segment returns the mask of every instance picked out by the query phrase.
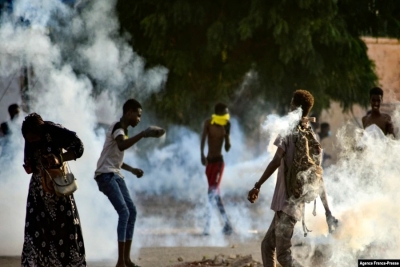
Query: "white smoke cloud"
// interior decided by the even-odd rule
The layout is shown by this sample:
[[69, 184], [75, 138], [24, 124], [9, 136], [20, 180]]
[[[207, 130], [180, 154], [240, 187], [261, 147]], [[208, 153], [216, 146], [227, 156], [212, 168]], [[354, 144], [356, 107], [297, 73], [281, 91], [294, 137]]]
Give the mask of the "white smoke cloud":
[[[0, 26], [0, 74], [4, 77], [13, 76], [24, 64], [33, 69], [34, 88], [30, 92], [32, 110], [36, 111], [46, 119], [59, 123], [76, 132], [85, 144], [85, 152], [82, 158], [70, 164], [79, 182], [79, 189], [75, 195], [82, 225], [88, 259], [105, 258], [115, 258], [117, 214], [105, 196], [98, 191], [93, 175], [104, 141], [104, 130], [95, 131], [96, 122], [109, 123], [119, 118], [121, 111], [119, 95], [127, 90], [144, 99], [151, 93], [161, 89], [167, 78], [167, 69], [160, 67], [144, 70], [145, 60], [137, 55], [129, 46], [127, 39], [118, 35], [119, 28], [114, 9], [115, 1], [102, 0], [89, 2], [81, 11], [74, 10], [55, 0], [20, 0], [15, 2], [15, 15], [3, 19]], [[400, 232], [398, 225], [399, 216], [397, 210], [400, 167], [397, 162], [398, 141], [371, 137], [365, 139], [363, 151], [356, 150], [356, 131], [350, 124], [340, 131], [339, 140], [343, 153], [338, 163], [325, 170], [325, 180], [332, 211], [340, 220], [341, 226], [335, 235], [324, 238], [327, 232], [323, 208], [318, 204], [318, 217], [306, 216], [307, 224], [313, 231], [306, 240], [317, 246], [322, 243], [330, 246], [331, 255], [325, 266], [352, 266], [359, 255], [367, 257], [394, 258], [399, 255]], [[203, 167], [200, 163], [200, 147], [199, 134], [182, 127], [169, 126], [166, 139], [161, 140], [145, 139], [126, 154], [126, 162], [145, 170], [145, 176], [139, 180], [126, 172], [126, 180], [135, 197], [149, 202], [139, 203], [134, 245], [138, 248], [155, 242], [156, 236], [149, 237], [146, 233], [163, 232], [174, 233], [157, 245], [180, 245], [188, 246], [203, 245], [225, 246], [230, 242], [219, 233], [223, 225], [215, 213], [211, 236], [204, 239], [192, 239], [193, 233], [200, 234], [204, 225], [207, 185]], [[221, 189], [227, 212], [240, 238], [252, 238], [248, 230], [266, 231], [273, 214], [269, 208], [275, 184], [275, 175], [268, 180], [261, 190], [261, 199], [253, 206], [246, 199], [247, 192], [259, 178], [276, 150], [272, 144], [277, 134], [285, 135], [298, 120], [301, 113], [297, 111], [283, 117], [269, 115], [263, 127], [270, 144], [261, 156], [254, 158], [237, 121], [232, 120], [232, 150], [224, 154], [226, 165]], [[28, 191], [29, 177], [22, 168], [23, 150], [23, 140], [16, 125], [10, 147], [13, 152], [0, 158], [0, 208], [1, 214], [0, 241], [0, 255], [19, 255], [22, 247], [26, 199]], [[164, 207], [171, 203], [182, 203], [182, 207], [174, 206], [162, 211], [153, 208], [157, 201]], [[106, 91], [96, 98], [93, 94], [92, 80]], [[53, 22], [55, 12], [70, 23], [66, 26]], [[30, 27], [16, 22], [19, 15], [30, 19]], [[397, 126], [400, 121], [400, 111], [396, 110], [393, 120]]]
[[[4, 14], [0, 26], [0, 77], [9, 77], [21, 72], [21, 67], [28, 66], [31, 72], [31, 87], [29, 93], [31, 110], [41, 114], [44, 119], [59, 123], [78, 134], [85, 146], [85, 152], [82, 158], [70, 164], [78, 180], [79, 189], [75, 195], [81, 219], [88, 259], [114, 256], [116, 249], [116, 215], [107, 199], [98, 190], [93, 177], [96, 164], [104, 142], [104, 132], [94, 130], [98, 121], [104, 122], [104, 117], [97, 118], [96, 114], [119, 114], [112, 120], [117, 120], [121, 113], [121, 101], [117, 97], [121, 92], [129, 90], [143, 99], [152, 93], [162, 89], [167, 77], [167, 69], [159, 67], [148, 70], [144, 69], [145, 64], [143, 59], [133, 52], [126, 39], [118, 35], [119, 26], [114, 9], [115, 1], [102, 0], [89, 2], [82, 10], [74, 10], [57, 0], [19, 0], [14, 2], [14, 13], [10, 15]], [[24, 143], [19, 131], [20, 121], [7, 148], [7, 154], [0, 157], [0, 175], [3, 185], [0, 189], [0, 206], [2, 223], [0, 229], [0, 254], [19, 255], [22, 248], [26, 200], [28, 191], [29, 177], [22, 168]], [[100, 95], [99, 100], [93, 97], [92, 80], [96, 81], [109, 91]], [[83, 36], [87, 39], [82, 42], [76, 42]], [[20, 22], [21, 17], [25, 19], [25, 23]], [[106, 118], [106, 122], [110, 122], [110, 118]]]
[[[292, 130], [299, 122], [302, 115], [302, 108], [298, 108], [293, 111], [282, 117], [276, 114], [268, 115], [264, 123], [263, 122], [262, 128], [266, 134], [266, 137], [274, 141], [277, 136], [279, 135], [283, 137], [289, 135]], [[269, 152], [274, 150], [273, 141], [268, 147]]]
[[[381, 130], [375, 124], [364, 130], [357, 129], [353, 124], [347, 124], [338, 131], [338, 145], [342, 150], [338, 163], [325, 170], [324, 178], [332, 212], [339, 219], [340, 225], [337, 231], [323, 240], [320, 235], [326, 235], [327, 231], [323, 207], [319, 203], [317, 213], [322, 216], [312, 217], [310, 211], [306, 212], [306, 221], [313, 232], [310, 236], [311, 242], [318, 244], [329, 245], [329, 256], [325, 259], [324, 266], [353, 266], [357, 259], [364, 258], [386, 259], [397, 258], [399, 254], [399, 245], [400, 229], [398, 225], [399, 215], [397, 211], [397, 204], [400, 199], [397, 190], [400, 185], [398, 178], [400, 171], [397, 154], [400, 147], [399, 141], [384, 136]], [[396, 126], [399, 122], [398, 109], [393, 119]]]

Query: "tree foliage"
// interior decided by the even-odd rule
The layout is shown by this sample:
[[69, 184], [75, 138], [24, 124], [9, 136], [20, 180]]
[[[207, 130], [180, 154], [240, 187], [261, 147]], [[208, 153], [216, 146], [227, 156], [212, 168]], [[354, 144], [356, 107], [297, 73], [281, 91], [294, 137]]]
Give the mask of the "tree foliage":
[[398, 36], [399, 32], [398, 11], [399, 4], [395, 1], [367, 1], [301, 0], [297, 1], [279, 0], [266, 1], [260, 0], [238, 1], [214, 0], [166, 0], [162, 1], [146, 0], [118, 1], [117, 8], [121, 24], [121, 29], [131, 34], [133, 49], [146, 59], [148, 66], [163, 65], [169, 69], [168, 81], [164, 90], [160, 93], [154, 95], [147, 104], [160, 116], [175, 123], [196, 125], [212, 112], [213, 105], [221, 100], [231, 106], [231, 112], [244, 119], [254, 115], [255, 107], [272, 108], [285, 113], [294, 90], [300, 88], [310, 90], [316, 98], [316, 111], [329, 107], [329, 100], [339, 101], [344, 109], [349, 109], [355, 103], [366, 104], [368, 100], [368, 91], [377, 81], [373, 63], [367, 56], [367, 47], [360, 38], [360, 34], [380, 35], [383, 31], [388, 35]]
[[394, 1], [375, 1], [377, 0], [359, 1], [343, 0], [338, 2], [339, 11], [347, 23], [349, 32], [356, 35], [382, 37], [387, 37], [400, 38], [400, 1], [392, 0]]

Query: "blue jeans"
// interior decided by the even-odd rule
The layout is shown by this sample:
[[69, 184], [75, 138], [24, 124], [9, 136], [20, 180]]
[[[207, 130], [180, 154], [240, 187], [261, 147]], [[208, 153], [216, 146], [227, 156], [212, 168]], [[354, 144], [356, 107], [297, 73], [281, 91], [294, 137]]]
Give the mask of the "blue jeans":
[[117, 212], [119, 216], [117, 231], [118, 235], [118, 241], [123, 242], [127, 240], [132, 240], [133, 236], [134, 227], [137, 213], [136, 208], [131, 198], [127, 187], [125, 182], [123, 178], [118, 175], [114, 173], [105, 173], [98, 175], [95, 179], [98, 185], [100, 191], [104, 193], [108, 198], [114, 207]]

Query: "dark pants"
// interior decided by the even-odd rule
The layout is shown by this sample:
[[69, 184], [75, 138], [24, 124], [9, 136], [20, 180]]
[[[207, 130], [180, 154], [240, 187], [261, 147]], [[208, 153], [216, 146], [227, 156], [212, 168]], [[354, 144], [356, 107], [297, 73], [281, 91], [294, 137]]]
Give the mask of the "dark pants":
[[292, 217], [281, 211], [276, 212], [272, 222], [262, 242], [261, 247], [261, 251], [263, 263], [263, 267], [275, 267], [275, 255], [278, 262], [284, 267], [302, 267], [299, 263], [293, 259], [291, 252], [292, 242], [291, 244], [291, 239], [293, 235], [294, 227], [296, 223], [296, 219]]

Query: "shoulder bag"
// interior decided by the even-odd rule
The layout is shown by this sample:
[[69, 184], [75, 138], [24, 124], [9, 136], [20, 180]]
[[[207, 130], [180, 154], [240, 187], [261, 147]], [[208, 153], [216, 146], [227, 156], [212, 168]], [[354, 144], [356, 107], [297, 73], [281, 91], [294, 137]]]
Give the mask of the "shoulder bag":
[[78, 188], [75, 176], [71, 171], [69, 165], [65, 162], [63, 162], [62, 166], [59, 168], [44, 169], [44, 175], [42, 183], [44, 190], [48, 192], [55, 193], [57, 196], [62, 197], [68, 196], [74, 193]]

